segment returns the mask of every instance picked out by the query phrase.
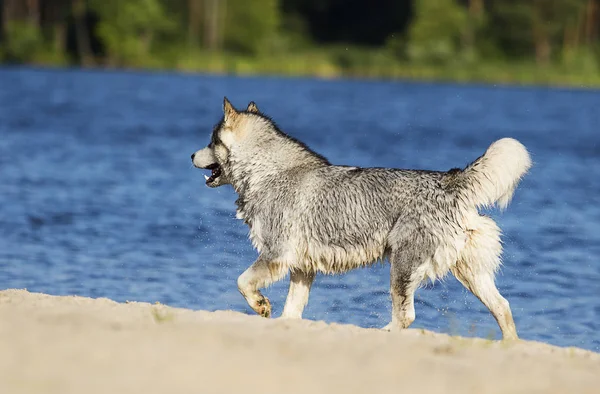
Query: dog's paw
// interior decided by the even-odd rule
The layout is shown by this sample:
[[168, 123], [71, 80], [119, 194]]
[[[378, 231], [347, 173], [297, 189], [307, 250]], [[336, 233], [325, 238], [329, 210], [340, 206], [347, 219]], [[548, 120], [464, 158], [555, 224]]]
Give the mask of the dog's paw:
[[390, 322], [389, 324], [382, 328], [383, 331], [392, 332], [398, 332], [403, 331], [403, 328], [397, 324]]
[[262, 297], [262, 298], [257, 301], [256, 304], [255, 311], [261, 316], [266, 318], [270, 318], [271, 316], [271, 312], [272, 308], [269, 299], [263, 296]]

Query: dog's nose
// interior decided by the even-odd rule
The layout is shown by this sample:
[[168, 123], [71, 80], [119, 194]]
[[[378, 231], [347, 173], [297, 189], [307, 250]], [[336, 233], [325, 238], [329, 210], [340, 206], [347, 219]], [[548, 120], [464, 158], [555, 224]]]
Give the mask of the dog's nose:
[[191, 156], [191, 160], [193, 161], [195, 157], [195, 153], [194, 152]]

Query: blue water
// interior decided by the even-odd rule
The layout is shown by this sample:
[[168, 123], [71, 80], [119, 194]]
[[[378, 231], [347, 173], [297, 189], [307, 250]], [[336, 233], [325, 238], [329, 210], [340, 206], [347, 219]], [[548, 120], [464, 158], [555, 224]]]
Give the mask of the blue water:
[[[27, 69], [0, 69], [0, 289], [19, 288], [59, 295], [75, 295], [162, 303], [195, 309], [251, 311], [236, 289], [236, 277], [256, 259], [243, 223], [234, 219], [235, 196], [230, 186], [212, 190], [204, 186], [203, 171], [191, 168], [190, 154], [208, 143], [211, 127], [219, 118], [224, 94], [240, 107], [255, 99], [261, 109], [275, 118], [282, 128], [338, 164], [448, 170], [477, 158], [494, 139], [509, 136], [520, 139], [530, 150], [536, 165], [518, 189], [513, 203], [504, 214], [492, 213], [505, 232], [505, 264], [496, 282], [510, 303], [522, 338], [600, 351], [600, 92], [393, 82], [327, 81], [304, 79], [216, 77], [114, 72], [46, 71]], [[389, 268], [386, 264], [337, 276], [318, 276], [304, 317], [376, 328], [387, 324], [390, 317]], [[475, 297], [450, 276], [443, 282], [418, 291], [415, 327], [468, 336], [500, 337], [495, 321]], [[264, 292], [273, 301], [275, 317], [282, 309], [288, 283], [282, 282]]]

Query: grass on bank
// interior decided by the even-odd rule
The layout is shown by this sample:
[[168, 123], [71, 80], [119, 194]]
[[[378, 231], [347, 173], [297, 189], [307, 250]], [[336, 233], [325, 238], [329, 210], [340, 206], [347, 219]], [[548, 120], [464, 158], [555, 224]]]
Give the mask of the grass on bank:
[[175, 58], [174, 63], [165, 65], [169, 68], [187, 72], [203, 72], [242, 75], [266, 75], [311, 76], [323, 78], [338, 78], [342, 77], [376, 79], [405, 79], [423, 81], [441, 81], [467, 83], [513, 84], [582, 87], [588, 88], [600, 87], [600, 73], [594, 64], [590, 65], [577, 59], [558, 65], [553, 64], [545, 67], [541, 67], [532, 62], [508, 62], [502, 61], [488, 62], [484, 61], [468, 62], [459, 61], [445, 64], [419, 63], [402, 61], [384, 51], [368, 51], [351, 48], [338, 48], [331, 50], [318, 50], [254, 57], [246, 57], [238, 55], [189, 52]]
[[[96, 60], [91, 66], [101, 67], [150, 70], [172, 70], [184, 72], [239, 75], [262, 75], [305, 76], [331, 79], [339, 78], [394, 79], [467, 83], [534, 85], [588, 88], [600, 88], [600, 70], [597, 64], [574, 56], [557, 63], [546, 66], [539, 66], [533, 62], [495, 61], [462, 61], [439, 63], [419, 63], [400, 60], [386, 51], [346, 47], [339, 48], [324, 48], [287, 53], [250, 56], [220, 52], [214, 53], [196, 50], [171, 49], [158, 54], [147, 54], [132, 56], [125, 58]], [[65, 66], [78, 63], [50, 50], [41, 50], [31, 54], [30, 59], [21, 63], [45, 66]]]

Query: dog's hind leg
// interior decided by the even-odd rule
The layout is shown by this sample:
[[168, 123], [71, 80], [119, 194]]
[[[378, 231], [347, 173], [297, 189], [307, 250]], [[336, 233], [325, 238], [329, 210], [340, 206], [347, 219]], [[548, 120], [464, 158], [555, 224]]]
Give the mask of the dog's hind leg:
[[500, 239], [500, 230], [492, 219], [484, 216], [478, 216], [471, 224], [472, 228], [467, 234], [467, 242], [458, 259], [457, 264], [450, 268], [454, 276], [488, 308], [500, 327], [504, 339], [517, 339], [518, 336], [509, 303], [499, 292], [495, 284], [495, 272], [500, 264], [500, 257], [502, 250]]
[[390, 289], [392, 301], [392, 322], [383, 328], [390, 331], [407, 328], [412, 324], [416, 317], [414, 305], [414, 294], [423, 279], [423, 274], [419, 268], [424, 263], [418, 253], [414, 253], [414, 246], [412, 247], [398, 249], [392, 252], [389, 258], [391, 263], [390, 274]]
[[281, 318], [301, 319], [304, 308], [308, 302], [310, 290], [315, 277], [314, 273], [309, 273], [299, 270], [292, 270], [290, 276], [290, 285], [288, 294]]
[[239, 291], [244, 297], [252, 309], [260, 315], [267, 318], [271, 316], [271, 305], [269, 299], [262, 295], [259, 289], [267, 287], [273, 283], [283, 279], [287, 273], [287, 267], [277, 262], [260, 258], [243, 273], [239, 277], [237, 281]]
[[513, 318], [509, 303], [499, 292], [495, 284], [493, 273], [482, 272], [472, 268], [463, 261], [459, 261], [456, 266], [451, 269], [455, 277], [483, 303], [489, 310], [497, 322], [501, 330], [504, 340], [518, 339], [516, 328]]

